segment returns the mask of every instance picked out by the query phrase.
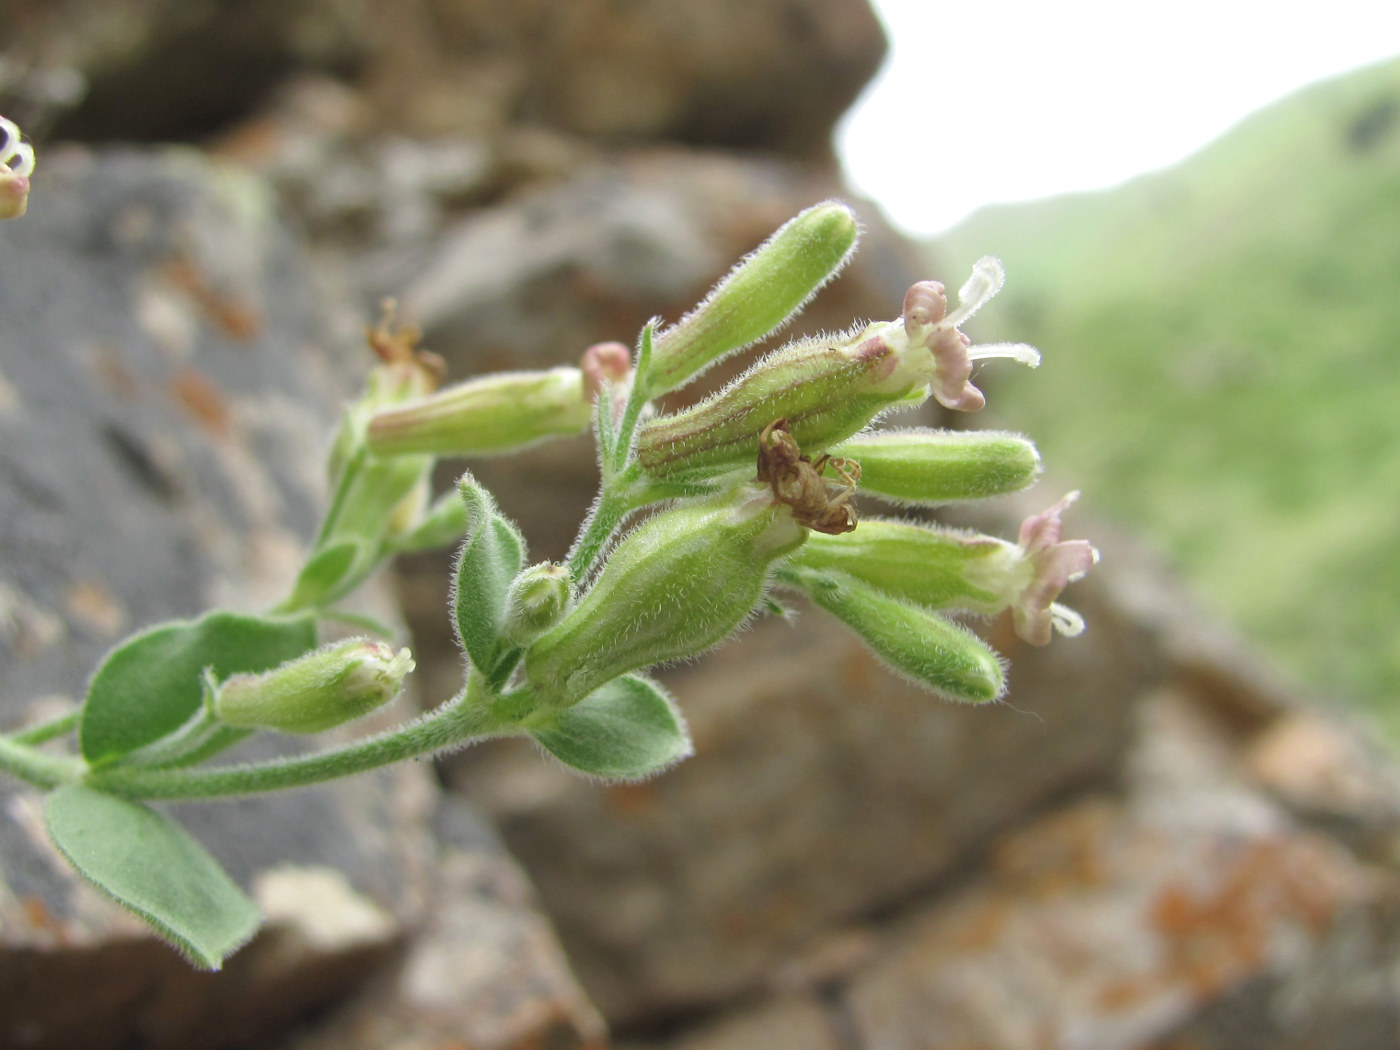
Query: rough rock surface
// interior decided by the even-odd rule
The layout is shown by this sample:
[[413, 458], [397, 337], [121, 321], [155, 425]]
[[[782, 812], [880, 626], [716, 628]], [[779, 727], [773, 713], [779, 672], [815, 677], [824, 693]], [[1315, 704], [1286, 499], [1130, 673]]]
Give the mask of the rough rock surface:
[[438, 842], [429, 906], [421, 926], [396, 966], [381, 974], [362, 995], [305, 1035], [289, 1042], [284, 1050], [415, 1050], [465, 1045], [477, 1050], [506, 1050], [515, 1046], [600, 1047], [607, 1043], [603, 1021], [577, 986], [548, 921], [539, 912], [533, 890], [520, 868], [509, 858], [492, 830], [461, 799], [442, 796], [433, 819]]
[[684, 5], [580, 0], [561, 6], [546, 0], [362, 0], [260, 0], [232, 5], [140, 0], [101, 4], [3, 0], [0, 15], [9, 39], [0, 55], [0, 110], [24, 120], [49, 117], [59, 133], [103, 140], [198, 138], [253, 110], [278, 84], [300, 69], [330, 72], [365, 88], [379, 126], [398, 126], [416, 134], [490, 134], [511, 123], [533, 124], [606, 140], [665, 140], [826, 154], [830, 128], [877, 69], [885, 50], [884, 34], [865, 0], [788, 0], [760, 5], [734, 0]]

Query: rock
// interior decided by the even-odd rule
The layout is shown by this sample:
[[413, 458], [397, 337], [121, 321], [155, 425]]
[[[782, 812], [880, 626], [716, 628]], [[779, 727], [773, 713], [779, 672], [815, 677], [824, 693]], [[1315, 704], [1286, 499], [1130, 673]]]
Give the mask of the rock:
[[883, 32], [866, 0], [787, 0], [780, 4], [615, 5], [598, 0], [580, 0], [563, 8], [536, 0], [407, 0], [350, 4], [334, 0], [195, 5], [161, 0], [125, 0], [95, 8], [75, 1], [33, 6], [10, 0], [0, 4], [0, 19], [10, 30], [0, 82], [0, 112], [61, 136], [103, 141], [200, 139], [251, 113], [276, 87], [298, 72], [327, 72], [365, 89], [377, 128], [399, 128], [415, 137], [494, 134], [509, 124], [536, 125], [598, 140], [681, 142], [827, 156], [832, 126], [880, 65], [886, 48]]
[[1093, 625], [1096, 645], [1070, 642], [1013, 654], [1009, 704], [977, 708], [941, 702], [887, 673], [844, 629], [814, 610], [794, 625], [768, 620], [702, 663], [664, 676], [687, 714], [697, 755], [644, 786], [587, 785], [528, 750], [494, 746], [467, 753], [449, 766], [449, 783], [486, 809], [537, 885], [584, 985], [612, 1023], [626, 1027], [750, 994], [803, 945], [844, 924], [900, 906], [965, 865], [1001, 833], [1065, 794], [1116, 777], [1126, 745], [1130, 702], [1151, 671], [1137, 654], [1139, 635], [1086, 583], [1075, 596]]
[[0, 83], [0, 110], [34, 132], [101, 142], [194, 140], [244, 116], [296, 69], [328, 70], [346, 74], [366, 61], [374, 42], [367, 6], [332, 0], [261, 0], [233, 5], [181, 3], [177, 0], [120, 0], [95, 7], [77, 0], [66, 0], [35, 6], [15, 0], [0, 1], [0, 21], [8, 27]]
[[521, 123], [540, 124], [600, 140], [664, 140], [824, 155], [832, 126], [880, 65], [886, 48], [882, 29], [865, 0], [788, 0], [780, 4], [756, 5], [733, 1], [682, 6], [616, 5], [597, 0], [583, 0], [564, 9], [537, 0], [512, 4], [475, 0], [427, 0], [385, 26], [384, 62], [374, 70], [386, 108], [420, 131], [477, 130], [490, 110]]
[[264, 607], [281, 597], [324, 499], [323, 457], [338, 404], [364, 363], [338, 360], [326, 335], [326, 310], [293, 243], [278, 226], [274, 204], [259, 184], [184, 153], [104, 151], [49, 154], [26, 219], [6, 225], [0, 263], [0, 311], [7, 335], [0, 349], [5, 394], [0, 415], [0, 593], [4, 595], [5, 723], [14, 726], [23, 700], [47, 693], [79, 696], [96, 661], [119, 637], [145, 624], [219, 605], [245, 609]]
[[[1004, 841], [975, 885], [934, 905], [895, 936], [895, 950], [850, 984], [844, 995], [859, 1035], [854, 1045], [890, 1048], [984, 1047], [990, 1050], [1052, 1046], [1085, 1050], [1122, 1050], [1150, 1046], [1281, 1046], [1274, 1040], [1201, 1044], [1177, 1032], [1201, 1020], [1205, 1009], [1232, 1016], [1235, 1032], [1256, 1030], [1267, 1021], [1246, 1006], [1259, 987], [1317, 970], [1336, 936], [1385, 914], [1400, 882], [1367, 868], [1326, 838], [1292, 825], [1283, 812], [1247, 787], [1213, 729], [1177, 694], [1164, 693], [1147, 702], [1137, 744], [1136, 786], [1125, 802], [1085, 800]], [[1289, 1042], [1285, 1045], [1391, 1045]]]
[[531, 885], [489, 828], [460, 800], [444, 797], [434, 818], [439, 844], [426, 920], [397, 966], [379, 977], [365, 993], [305, 1037], [291, 1041], [285, 1050], [405, 1050], [467, 1044], [477, 1050], [600, 1048], [607, 1042], [602, 1020], [576, 985], [550, 926], [537, 909]]
[[[816, 998], [793, 996], [732, 1013], [664, 1044], [670, 1050], [846, 1050], [840, 1027]], [[663, 1044], [619, 1043], [619, 1050], [642, 1050]]]
[[1334, 713], [1303, 709], [1286, 711], [1248, 742], [1241, 758], [1256, 782], [1301, 820], [1323, 829], [1364, 856], [1390, 862], [1400, 859], [1400, 772], [1379, 743]]

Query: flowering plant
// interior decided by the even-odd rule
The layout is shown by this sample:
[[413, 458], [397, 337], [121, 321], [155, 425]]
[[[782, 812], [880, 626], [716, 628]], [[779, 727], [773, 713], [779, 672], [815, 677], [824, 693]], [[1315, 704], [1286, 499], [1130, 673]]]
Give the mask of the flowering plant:
[[[788, 343], [709, 398], [677, 412], [659, 412], [653, 401], [781, 327], [852, 255], [859, 231], [849, 208], [830, 201], [801, 212], [741, 263], [675, 326], [646, 325], [634, 353], [616, 342], [587, 347], [576, 366], [488, 375], [443, 387], [441, 363], [389, 314], [367, 336], [376, 360], [363, 394], [346, 408], [329, 457], [332, 498], [303, 565], [280, 604], [260, 616], [220, 610], [147, 628], [117, 645], [96, 668], [78, 713], [0, 737], [0, 768], [46, 791], [45, 819], [52, 842], [83, 876], [143, 918], [198, 965], [215, 968], [256, 930], [257, 909], [198, 843], [144, 800], [224, 797], [309, 784], [495, 737], [528, 736], [559, 762], [592, 777], [627, 781], [654, 775], [692, 752], [680, 710], [647, 669], [713, 648], [758, 614], [783, 613], [788, 595], [803, 595], [838, 618], [893, 669], [952, 701], [987, 702], [1006, 691], [1002, 659], [945, 613], [1013, 611], [1017, 632], [1034, 645], [1084, 627], [1056, 598], [1096, 560], [1085, 541], [1060, 541], [1060, 517], [1073, 495], [1026, 522], [1016, 543], [909, 521], [858, 518], [855, 491], [913, 508], [992, 496], [1029, 487], [1040, 471], [1035, 446], [1014, 433], [869, 429], [876, 418], [933, 397], [948, 409], [974, 411], [985, 401], [970, 379], [975, 361], [1000, 356], [1035, 365], [1039, 354], [1024, 345], [973, 346], [957, 327], [1001, 288], [999, 262], [981, 259], [950, 312], [943, 286], [926, 280], [908, 290], [900, 318]], [[253, 732], [315, 734], [362, 716], [395, 697], [414, 664], [409, 652], [368, 636], [319, 645], [320, 627], [351, 616], [336, 606], [386, 560], [401, 552], [458, 543], [450, 613], [466, 660], [462, 688], [423, 716], [374, 735], [271, 762], [210, 762]], [[591, 428], [598, 448], [600, 492], [564, 563], [530, 563], [521, 533], [470, 474], [435, 501], [428, 480], [438, 457], [502, 454]], [[5, 120], [0, 195], [8, 218], [24, 214], [34, 153]]]

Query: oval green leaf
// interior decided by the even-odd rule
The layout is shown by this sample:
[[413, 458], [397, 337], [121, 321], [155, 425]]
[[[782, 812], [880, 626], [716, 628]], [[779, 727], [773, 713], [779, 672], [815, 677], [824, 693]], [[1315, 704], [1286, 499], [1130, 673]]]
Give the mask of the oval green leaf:
[[253, 937], [261, 919], [257, 908], [205, 849], [170, 819], [140, 804], [74, 783], [55, 790], [46, 799], [45, 820], [52, 843], [82, 876], [107, 895], [145, 920], [157, 933], [203, 969], [218, 970], [224, 959]]
[[627, 675], [602, 686], [576, 705], [535, 715], [525, 724], [528, 732], [543, 748], [568, 767], [588, 775], [609, 780], [638, 780], [653, 776], [690, 755], [693, 750], [685, 723], [671, 698], [655, 683], [637, 675]]
[[469, 475], [465, 473], [458, 483], [458, 490], [467, 512], [466, 536], [459, 553], [455, 570], [452, 604], [459, 641], [475, 667], [487, 675], [493, 670], [502, 645], [500, 636], [504, 621], [507, 594], [511, 582], [523, 567], [525, 556], [524, 542], [515, 526], [499, 512], [490, 494]]
[[353, 539], [335, 542], [321, 548], [312, 555], [303, 567], [284, 607], [302, 609], [325, 605], [353, 587], [358, 576], [363, 575], [366, 563], [372, 560], [372, 554], [367, 543]]
[[78, 735], [83, 756], [91, 763], [101, 763], [151, 743], [178, 729], [198, 708], [202, 700], [202, 672], [209, 667], [219, 679], [235, 673], [265, 671], [316, 647], [315, 621], [309, 617], [289, 619], [214, 612], [193, 621], [174, 621], [153, 627], [126, 640], [105, 657], [90, 682]]

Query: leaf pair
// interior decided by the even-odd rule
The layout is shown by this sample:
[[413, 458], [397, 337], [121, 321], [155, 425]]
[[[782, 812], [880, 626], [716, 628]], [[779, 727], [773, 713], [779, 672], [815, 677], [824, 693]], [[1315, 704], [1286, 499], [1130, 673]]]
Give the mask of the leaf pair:
[[[144, 805], [74, 782], [58, 788], [46, 798], [45, 817], [50, 839], [77, 871], [115, 901], [133, 911], [199, 966], [213, 969], [251, 937], [260, 921], [257, 908], [204, 849], [169, 818]], [[215, 611], [196, 620], [164, 623], [131, 637], [108, 654], [92, 677], [83, 708], [78, 741], [84, 758], [93, 766], [106, 765], [158, 742], [179, 730], [201, 709], [205, 671], [223, 679], [235, 673], [265, 671], [297, 657], [316, 645], [315, 623], [310, 617], [270, 618]]]

